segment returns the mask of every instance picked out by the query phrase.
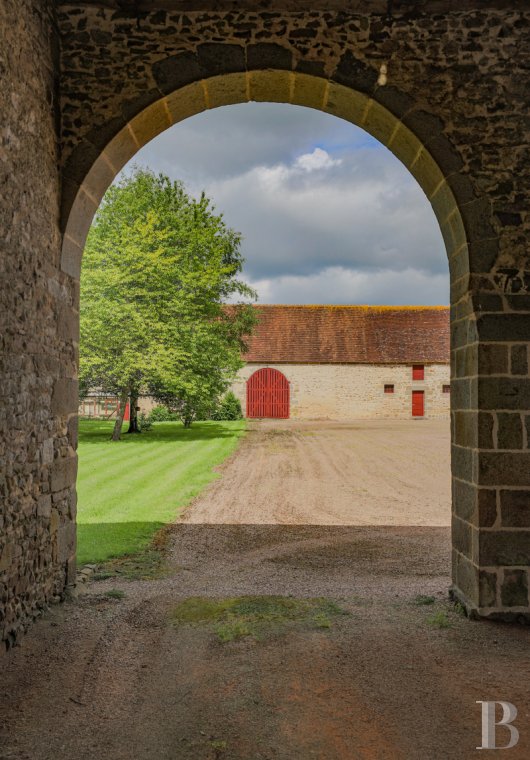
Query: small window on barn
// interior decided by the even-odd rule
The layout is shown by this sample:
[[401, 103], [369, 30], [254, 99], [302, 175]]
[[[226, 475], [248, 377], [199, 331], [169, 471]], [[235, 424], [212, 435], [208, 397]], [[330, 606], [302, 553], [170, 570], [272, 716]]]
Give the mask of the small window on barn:
[[450, 384], [444, 384], [442, 388], [444, 394], [446, 394], [450, 393]]
[[384, 393], [394, 393], [394, 384], [385, 384], [384, 387]]
[[412, 379], [415, 380], [424, 380], [424, 365], [418, 365], [413, 365], [412, 370]]

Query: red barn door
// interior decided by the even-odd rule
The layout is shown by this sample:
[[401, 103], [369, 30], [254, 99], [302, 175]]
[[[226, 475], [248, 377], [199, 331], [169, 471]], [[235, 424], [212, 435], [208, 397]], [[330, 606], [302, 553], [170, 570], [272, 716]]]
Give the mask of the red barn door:
[[286, 377], [276, 369], [268, 368], [263, 368], [254, 373], [247, 382], [247, 418], [289, 418], [289, 384]]
[[422, 391], [412, 390], [412, 417], [424, 417], [424, 392]]

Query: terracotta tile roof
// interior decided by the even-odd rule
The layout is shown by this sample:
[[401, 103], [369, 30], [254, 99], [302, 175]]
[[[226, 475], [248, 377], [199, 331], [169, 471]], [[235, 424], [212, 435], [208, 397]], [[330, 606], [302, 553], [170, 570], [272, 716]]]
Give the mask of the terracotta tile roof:
[[249, 349], [244, 358], [247, 362], [273, 363], [280, 362], [316, 363], [449, 363], [449, 308], [437, 306], [312, 306], [258, 305], [259, 319], [253, 335], [248, 341]]

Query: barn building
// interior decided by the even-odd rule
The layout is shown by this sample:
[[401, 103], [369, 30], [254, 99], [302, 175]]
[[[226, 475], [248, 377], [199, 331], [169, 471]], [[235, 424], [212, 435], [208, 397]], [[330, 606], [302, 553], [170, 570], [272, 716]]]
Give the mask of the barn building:
[[245, 357], [246, 364], [238, 373], [232, 389], [241, 402], [247, 418], [335, 419], [437, 417], [448, 415], [450, 403], [449, 328], [449, 309], [445, 307], [262, 305], [256, 307], [260, 316]]

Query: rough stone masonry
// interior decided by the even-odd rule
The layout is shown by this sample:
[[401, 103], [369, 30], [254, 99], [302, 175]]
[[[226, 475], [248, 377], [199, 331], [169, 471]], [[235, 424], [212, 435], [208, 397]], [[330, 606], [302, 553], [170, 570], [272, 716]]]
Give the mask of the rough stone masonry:
[[[452, 365], [453, 591], [473, 614], [519, 620], [529, 618], [528, 571], [530, 560], [530, 394], [529, 355], [530, 317], [529, 195], [530, 11], [501, 0], [429, 0], [389, 3], [378, 0], [224, 2], [220, 0], [103, 0], [91, 2], [53, 2], [49, 0], [4, 0], [0, 6], [0, 189], [1, 250], [0, 481], [0, 637], [9, 647], [44, 606], [64, 593], [75, 566], [77, 347], [80, 264], [84, 238], [103, 192], [124, 163], [148, 140], [181, 119], [210, 107], [251, 100], [290, 102], [324, 110], [361, 125], [401, 158], [429, 197], [445, 238], [451, 273]], [[377, 84], [382, 63], [387, 67], [387, 85]]]

